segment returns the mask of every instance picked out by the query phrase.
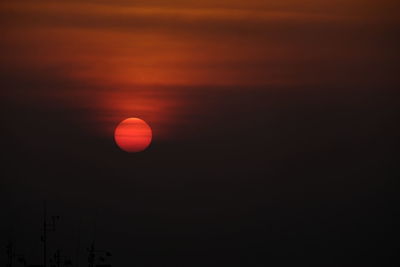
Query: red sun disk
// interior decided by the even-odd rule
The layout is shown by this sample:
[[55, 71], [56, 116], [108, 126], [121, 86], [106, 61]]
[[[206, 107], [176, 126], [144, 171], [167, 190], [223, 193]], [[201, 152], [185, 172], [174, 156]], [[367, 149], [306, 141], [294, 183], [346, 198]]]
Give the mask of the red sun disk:
[[116, 143], [118, 147], [127, 152], [140, 152], [146, 149], [150, 144], [152, 140], [152, 131], [149, 125], [144, 121], [138, 118], [128, 118], [119, 123], [115, 130], [114, 134], [114, 138]]

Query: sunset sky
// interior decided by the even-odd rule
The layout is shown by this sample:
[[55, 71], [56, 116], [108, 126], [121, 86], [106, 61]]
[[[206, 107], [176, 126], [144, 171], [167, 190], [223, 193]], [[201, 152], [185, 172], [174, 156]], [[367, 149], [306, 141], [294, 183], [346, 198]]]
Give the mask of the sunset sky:
[[[219, 256], [223, 267], [235, 254], [249, 266], [265, 266], [268, 251], [292, 263], [295, 254], [299, 262], [339, 266], [347, 262], [378, 263], [380, 258], [391, 259], [391, 247], [385, 247], [385, 254], [377, 254], [376, 243], [385, 241], [391, 228], [393, 211], [390, 205], [394, 192], [390, 185], [394, 181], [395, 155], [398, 151], [399, 27], [399, 3], [388, 0], [284, 0], [137, 0], [2, 0], [0, 4], [0, 63], [2, 139], [4, 174], [0, 181], [1, 207], [7, 219], [0, 235], [14, 239], [36, 265], [40, 260], [40, 239], [35, 239], [39, 229], [42, 200], [47, 199], [51, 208], [67, 217], [65, 225], [71, 233], [80, 217], [88, 228], [95, 216], [104, 236], [102, 245], [114, 250], [114, 266], [131, 266], [131, 253], [136, 253], [138, 263], [146, 262], [148, 256], [153, 259], [148, 266], [159, 266], [160, 262], [201, 264], [189, 255]], [[119, 121], [135, 116], [146, 121], [153, 130], [153, 144], [141, 154], [129, 155], [118, 149], [113, 140], [113, 132]], [[35, 223], [28, 226], [24, 223], [32, 216]]]

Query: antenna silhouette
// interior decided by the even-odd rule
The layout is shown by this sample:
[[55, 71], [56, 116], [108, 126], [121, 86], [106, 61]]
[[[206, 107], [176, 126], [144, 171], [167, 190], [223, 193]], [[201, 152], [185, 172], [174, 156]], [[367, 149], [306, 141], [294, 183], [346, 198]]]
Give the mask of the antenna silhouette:
[[75, 260], [76, 264], [75, 267], [79, 267], [80, 255], [80, 229], [82, 218], [80, 218], [77, 226], [77, 240], [76, 251]]
[[61, 267], [61, 261], [64, 260], [63, 263], [64, 266], [71, 266], [72, 264], [71, 260], [63, 255], [61, 254], [61, 250], [59, 249], [57, 249], [53, 256], [54, 257], [50, 259], [51, 267]]
[[[101, 262], [105, 262], [105, 256], [109, 257], [112, 256], [111, 253], [105, 250], [96, 250], [95, 248], [95, 244], [94, 239], [89, 249], [88, 250], [89, 254], [88, 259], [88, 267], [94, 267], [95, 265], [96, 259], [96, 254]], [[112, 266], [110, 265], [101, 265], [102, 266]], [[100, 265], [96, 265], [96, 266], [100, 266]]]
[[47, 267], [47, 233], [55, 231], [55, 223], [59, 218], [59, 216], [51, 216], [51, 218], [50, 222], [48, 222], [47, 217], [47, 205], [46, 201], [44, 201], [44, 205], [43, 224], [43, 232], [41, 238], [42, 243], [43, 241], [43, 267]]
[[13, 267], [15, 258], [17, 258], [17, 261], [25, 266], [27, 265], [26, 261], [24, 256], [20, 254], [17, 254], [16, 251], [14, 244], [11, 240], [9, 240], [7, 246], [6, 244], [6, 248], [7, 260], [6, 267]]
[[13, 266], [13, 262], [15, 257], [15, 251], [13, 243], [10, 240], [6, 246], [7, 260], [6, 267], [11, 267]]
[[[99, 250], [95, 249], [96, 230], [96, 222], [97, 212], [95, 215], [94, 225], [93, 240], [90, 247], [88, 249], [88, 267], [95, 267], [96, 260], [96, 256], [98, 256], [98, 260], [102, 262], [102, 263], [105, 262], [105, 257], [109, 257], [112, 256], [111, 253], [105, 250]], [[107, 265], [103, 264], [101, 265], [96, 265], [96, 267], [98, 266], [111, 267], [111, 265]]]
[[[56, 222], [61, 217], [57, 216], [48, 216], [47, 211], [47, 204], [45, 200], [43, 203], [43, 215], [41, 241], [43, 244], [42, 258], [43, 264], [39, 265], [35, 264], [28, 264], [24, 256], [16, 253], [15, 245], [12, 239], [9, 239], [5, 247], [6, 249], [6, 263], [5, 267], [15, 267], [23, 265], [25, 267], [70, 267], [73, 263], [70, 257], [68, 257], [59, 249], [55, 250], [55, 253], [49, 256], [48, 253], [48, 232], [54, 232], [56, 228]], [[93, 238], [89, 248], [87, 249], [88, 253], [88, 267], [112, 267], [107, 262], [108, 257], [112, 256], [111, 253], [105, 250], [101, 250], [95, 249], [96, 233], [96, 218], [94, 221]], [[79, 267], [80, 239], [81, 232], [80, 234], [81, 219], [79, 222], [77, 229], [77, 237], [76, 262], [75, 267]]]

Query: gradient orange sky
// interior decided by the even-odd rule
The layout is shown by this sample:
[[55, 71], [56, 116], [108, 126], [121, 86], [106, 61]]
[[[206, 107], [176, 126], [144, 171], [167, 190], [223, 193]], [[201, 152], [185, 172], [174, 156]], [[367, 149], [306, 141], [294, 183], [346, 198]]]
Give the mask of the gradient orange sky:
[[[131, 116], [143, 118], [152, 126], [156, 140], [172, 138], [196, 116], [213, 112], [207, 104], [217, 95], [220, 99], [229, 98], [233, 91], [235, 94], [268, 91], [270, 87], [285, 87], [324, 84], [335, 85], [346, 81], [346, 86], [357, 87], [367, 83], [393, 79], [393, 73], [378, 66], [384, 62], [390, 62], [397, 48], [395, 43], [386, 32], [397, 25], [396, 1], [335, 0], [331, 1], [310, 0], [266, 1], [211, 0], [163, 1], [90, 1], [45, 1], [14, 0], [1, 2], [2, 60], [1, 71], [13, 77], [30, 77], [35, 85], [35, 90], [10, 89], [1, 95], [11, 101], [25, 101], [52, 106], [64, 105], [73, 109], [83, 110], [88, 122], [88, 131], [110, 137], [114, 126], [123, 119]], [[361, 71], [360, 66], [369, 66]]]
[[[55, 231], [49, 232], [48, 267], [56, 249], [76, 266], [86, 267], [90, 245], [113, 254], [102, 263], [96, 254], [94, 266], [98, 263], [121, 267], [144, 266], [336, 266], [392, 266], [399, 259], [395, 244], [398, 189], [399, 120], [400, 0], [0, 0], [0, 66], [1, 145], [2, 157], [0, 191], [0, 246], [9, 239], [15, 246], [19, 258], [24, 257], [28, 266], [44, 263], [43, 243], [40, 238], [43, 199], [48, 202], [48, 216], [59, 215]], [[150, 147], [142, 153], [123, 153], [114, 140], [115, 127], [129, 117], [141, 118], [149, 124], [153, 132], [141, 131], [140, 139], [152, 138]], [[0, 257], [0, 266], [5, 266], [6, 257]]]

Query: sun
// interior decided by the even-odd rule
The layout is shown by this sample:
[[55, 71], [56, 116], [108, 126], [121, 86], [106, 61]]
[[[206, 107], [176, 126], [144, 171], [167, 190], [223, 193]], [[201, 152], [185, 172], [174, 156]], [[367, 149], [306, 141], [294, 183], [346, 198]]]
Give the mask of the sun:
[[119, 148], [124, 151], [132, 153], [144, 151], [150, 144], [152, 140], [152, 131], [150, 127], [146, 122], [141, 119], [137, 118], [127, 118], [119, 123], [115, 130], [114, 135], [114, 139]]

